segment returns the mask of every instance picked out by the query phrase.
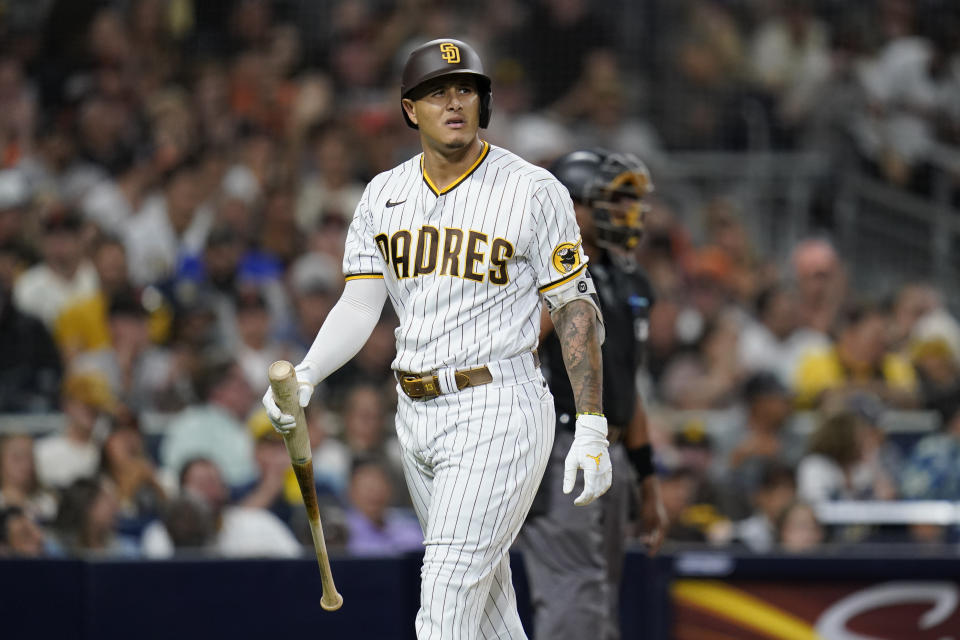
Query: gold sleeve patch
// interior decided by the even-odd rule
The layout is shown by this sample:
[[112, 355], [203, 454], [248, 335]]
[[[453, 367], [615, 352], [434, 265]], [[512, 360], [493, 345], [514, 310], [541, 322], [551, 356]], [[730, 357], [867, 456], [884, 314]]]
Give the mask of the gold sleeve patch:
[[558, 245], [554, 250], [552, 254], [552, 264], [556, 271], [561, 274], [567, 274], [579, 268], [582, 263], [580, 252], [580, 247], [581, 243], [578, 239], [577, 243], [565, 242]]

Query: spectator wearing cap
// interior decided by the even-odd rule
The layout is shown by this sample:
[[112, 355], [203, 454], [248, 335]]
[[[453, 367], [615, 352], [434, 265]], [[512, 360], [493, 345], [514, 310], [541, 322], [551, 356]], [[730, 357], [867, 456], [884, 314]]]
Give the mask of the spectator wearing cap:
[[13, 295], [14, 303], [20, 311], [41, 319], [51, 330], [60, 312], [71, 299], [93, 295], [96, 291], [98, 284], [96, 269], [90, 260], [85, 257], [81, 218], [72, 210], [58, 210], [49, 214], [43, 223], [43, 234], [41, 240], [42, 261], [21, 274], [14, 284]]
[[66, 423], [64, 430], [60, 433], [41, 438], [35, 446], [37, 472], [42, 484], [55, 488], [64, 488], [80, 478], [91, 477], [96, 473], [99, 463], [99, 447], [94, 431], [98, 419], [116, 411], [118, 407], [116, 399], [111, 393], [108, 384], [101, 374], [91, 373], [71, 373], [64, 382], [62, 396], [62, 408]]
[[227, 484], [233, 487], [241, 486], [254, 480], [257, 474], [253, 455], [253, 440], [245, 424], [255, 401], [255, 396], [240, 367], [233, 359], [216, 355], [207, 358], [193, 383], [203, 403], [188, 407], [171, 420], [160, 447], [160, 461], [168, 474], [175, 477], [189, 460], [199, 457], [208, 458], [215, 463]]
[[289, 283], [295, 307], [295, 314], [290, 325], [281, 334], [281, 339], [293, 352], [305, 354], [311, 345], [314, 337], [336, 301], [342, 284], [342, 276], [339, 266], [328, 256], [317, 253], [308, 253], [300, 257], [289, 269]]
[[805, 407], [815, 407], [826, 400], [825, 396], [833, 394], [847, 394], [857, 391], [870, 391], [891, 406], [905, 408], [916, 407], [918, 389], [915, 371], [909, 361], [899, 354], [890, 351], [886, 344], [888, 317], [880, 307], [869, 303], [850, 306], [843, 312], [833, 345], [829, 348], [810, 351], [799, 362], [794, 381], [798, 405]]
[[206, 520], [213, 525], [207, 531], [201, 527], [195, 528], [192, 535], [181, 537], [182, 531], [169, 531], [167, 525], [174, 525], [173, 519], [168, 515], [166, 522], [156, 521], [147, 527], [141, 540], [142, 552], [149, 558], [168, 558], [185, 543], [193, 545], [202, 544], [204, 550], [228, 557], [298, 557], [304, 550], [286, 525], [266, 509], [231, 505], [229, 498], [229, 490], [217, 465], [209, 459], [203, 457], [186, 460], [179, 474], [180, 498], [173, 505], [180, 511], [184, 505], [184, 499], [195, 501], [188, 504], [198, 522]]
[[17, 412], [47, 412], [55, 410], [59, 403], [62, 369], [60, 355], [48, 330], [40, 320], [19, 311], [13, 303], [11, 294], [19, 260], [19, 253], [12, 245], [0, 243], [0, 413]]
[[800, 358], [810, 349], [823, 348], [829, 344], [824, 334], [800, 326], [798, 297], [795, 290], [782, 284], [775, 284], [766, 288], [758, 294], [754, 303], [755, 319], [748, 322], [741, 331], [737, 348], [740, 365], [748, 375], [764, 372], [776, 375], [784, 385], [792, 386], [792, 378]]
[[792, 412], [792, 404], [789, 392], [773, 374], [759, 373], [749, 378], [744, 384], [742, 393], [747, 413], [743, 437], [729, 455], [729, 465], [736, 485], [748, 496], [757, 486], [762, 465], [781, 460], [795, 465], [802, 453], [802, 445], [791, 450], [784, 428]]
[[930, 340], [942, 340], [946, 345], [951, 356], [957, 365], [960, 366], [960, 322], [946, 309], [941, 307], [927, 312], [916, 321], [912, 327], [907, 345], [908, 351], [915, 343]]
[[724, 520], [712, 505], [700, 503], [697, 499], [699, 481], [697, 473], [690, 468], [679, 466], [665, 471], [660, 477], [661, 495], [669, 523], [669, 528], [666, 535], [667, 539], [676, 542], [707, 542], [709, 531], [715, 524], [722, 528]]
[[354, 556], [371, 556], [392, 555], [420, 549], [423, 544], [423, 534], [416, 519], [409, 510], [392, 508], [394, 484], [385, 468], [377, 461], [360, 459], [356, 461], [352, 470], [348, 492], [350, 506], [347, 513], [348, 534], [347, 551]]
[[726, 541], [732, 534], [730, 523], [724, 513], [724, 505], [730, 500], [727, 495], [729, 488], [727, 480], [718, 469], [715, 438], [707, 431], [705, 422], [697, 419], [685, 421], [673, 436], [673, 459], [670, 464], [674, 471], [681, 470], [691, 475], [694, 485], [693, 493], [690, 499], [690, 504], [684, 510], [682, 517], [686, 524], [700, 529], [707, 538], [716, 542]]
[[150, 340], [149, 329], [149, 313], [142, 302], [142, 296], [132, 289], [116, 291], [110, 299], [107, 318], [110, 342], [105, 347], [82, 353], [75, 357], [72, 366], [77, 371], [97, 372], [106, 379], [112, 395], [134, 412], [156, 409], [159, 400], [176, 384], [174, 362], [167, 350], [153, 345]]
[[773, 550], [777, 543], [777, 524], [783, 511], [796, 500], [796, 482], [794, 469], [775, 461], [765, 461], [760, 471], [758, 484], [750, 491], [749, 496], [753, 510], [750, 516], [735, 523], [735, 540], [754, 552], [767, 553]]
[[236, 331], [238, 336], [237, 359], [252, 388], [257, 389], [268, 387], [267, 370], [270, 364], [281, 359], [291, 360], [292, 356], [282, 344], [272, 338], [270, 330], [270, 315], [265, 297], [257, 288], [245, 287], [238, 292], [236, 300]]
[[194, 255], [182, 255], [176, 275], [168, 285], [172, 286], [174, 298], [183, 303], [187, 297], [203, 297], [203, 304], [215, 313], [216, 322], [212, 339], [220, 348], [232, 348], [237, 344], [235, 299], [238, 293], [238, 271], [244, 250], [242, 239], [234, 229], [219, 225], [211, 229], [202, 252]]
[[[302, 511], [302, 496], [282, 436], [272, 428], [264, 410], [258, 410], [249, 418], [248, 423], [254, 442], [254, 457], [257, 470], [257, 478], [232, 493], [240, 506], [259, 509], [266, 509], [293, 528], [295, 516], [299, 516]], [[303, 531], [309, 541], [310, 532], [306, 521], [300, 518]]]
[[910, 357], [918, 376], [921, 404], [924, 408], [936, 411], [940, 416], [941, 422], [946, 423], [960, 408], [960, 367], [946, 338], [935, 334], [925, 338], [912, 341], [910, 348]]

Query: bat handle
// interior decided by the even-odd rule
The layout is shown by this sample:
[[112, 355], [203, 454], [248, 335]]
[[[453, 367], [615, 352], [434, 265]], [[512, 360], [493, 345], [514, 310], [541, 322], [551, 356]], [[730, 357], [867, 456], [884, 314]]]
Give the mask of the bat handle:
[[312, 461], [308, 459], [306, 463], [294, 463], [293, 468], [303, 497], [318, 562], [321, 577], [322, 589], [321, 606], [324, 610], [333, 611], [341, 607], [343, 600], [334, 583], [320, 517], [313, 476]]
[[[320, 569], [322, 588], [321, 607], [327, 611], [333, 611], [337, 610], [342, 606], [343, 600], [341, 594], [337, 590], [333, 578], [328, 556], [325, 552], [317, 555], [317, 558]], [[326, 547], [321, 524], [319, 520], [310, 518], [310, 525], [311, 532], [314, 542], [315, 549], [325, 549]]]

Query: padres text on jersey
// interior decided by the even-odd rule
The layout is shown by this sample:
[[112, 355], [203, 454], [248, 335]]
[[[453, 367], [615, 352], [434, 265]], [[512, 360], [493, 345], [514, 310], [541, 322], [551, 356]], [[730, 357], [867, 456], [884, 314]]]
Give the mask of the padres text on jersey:
[[345, 278], [383, 278], [401, 323], [396, 332], [398, 352], [393, 368], [408, 371], [428, 371], [445, 366], [469, 366], [505, 359], [537, 347], [540, 317], [538, 297], [524, 294], [533, 288], [546, 292], [581, 275], [586, 266], [571, 201], [565, 188], [547, 171], [528, 163], [514, 154], [485, 142], [478, 160], [458, 179], [441, 191], [424, 172], [420, 155], [372, 179], [359, 203], [347, 237], [344, 261]]

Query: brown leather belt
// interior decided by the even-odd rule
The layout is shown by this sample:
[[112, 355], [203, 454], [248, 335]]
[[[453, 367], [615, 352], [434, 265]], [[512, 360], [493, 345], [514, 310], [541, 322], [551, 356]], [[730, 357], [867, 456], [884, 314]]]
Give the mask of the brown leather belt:
[[[422, 374], [402, 371], [396, 371], [395, 375], [404, 393], [412, 399], [428, 399], [437, 397], [442, 394], [439, 382], [439, 375], [435, 372]], [[466, 388], [484, 385], [493, 381], [493, 377], [487, 365], [474, 368], [458, 370], [454, 373], [454, 379], [458, 391]], [[540, 364], [538, 353], [533, 350], [534, 363], [537, 368]]]

